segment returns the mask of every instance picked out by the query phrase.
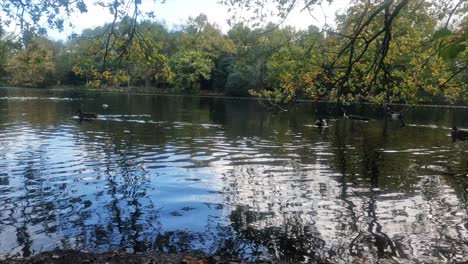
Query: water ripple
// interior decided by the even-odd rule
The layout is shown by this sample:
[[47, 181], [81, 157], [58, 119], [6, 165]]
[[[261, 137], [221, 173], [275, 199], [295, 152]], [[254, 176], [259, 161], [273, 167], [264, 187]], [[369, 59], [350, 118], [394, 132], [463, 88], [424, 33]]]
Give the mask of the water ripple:
[[[16, 255], [25, 256], [57, 248], [87, 250], [98, 252], [115, 250], [128, 252], [202, 250], [208, 253], [232, 255], [253, 259], [276, 256], [295, 264], [312, 259], [320, 259], [336, 263], [382, 259], [412, 262], [465, 261], [468, 237], [466, 222], [466, 170], [468, 146], [462, 142], [451, 142], [442, 130], [443, 125], [411, 126], [384, 131], [377, 121], [359, 125], [334, 119], [325, 131], [295, 125], [283, 117], [252, 111], [250, 116], [228, 102], [220, 112], [206, 110], [201, 102], [188, 106], [182, 101], [172, 102], [185, 111], [176, 110], [165, 104], [166, 112], [153, 102], [127, 105], [129, 114], [104, 113], [94, 122], [77, 122], [69, 116], [77, 106], [73, 100], [48, 98], [56, 108], [61, 100], [73, 105], [52, 115], [51, 121], [31, 108], [18, 110], [31, 116], [38, 115], [37, 119], [23, 117], [12, 122], [7, 116], [9, 111], [0, 112], [0, 237], [0, 255]], [[35, 96], [19, 99], [0, 97], [0, 100], [39, 101]], [[305, 124], [312, 122], [307, 114], [297, 116]]]

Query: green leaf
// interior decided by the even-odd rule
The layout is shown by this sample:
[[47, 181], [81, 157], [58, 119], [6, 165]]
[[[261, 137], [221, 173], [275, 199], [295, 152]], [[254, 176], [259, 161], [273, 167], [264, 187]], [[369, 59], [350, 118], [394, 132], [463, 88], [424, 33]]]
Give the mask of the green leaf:
[[449, 29], [445, 28], [442, 28], [440, 29], [435, 32], [433, 37], [434, 39], [435, 40], [446, 37], [451, 35], [452, 33]]
[[442, 60], [448, 61], [453, 59], [456, 58], [457, 55], [462, 52], [466, 49], [466, 46], [464, 45], [455, 44], [451, 44], [440, 49], [440, 56], [444, 59]]

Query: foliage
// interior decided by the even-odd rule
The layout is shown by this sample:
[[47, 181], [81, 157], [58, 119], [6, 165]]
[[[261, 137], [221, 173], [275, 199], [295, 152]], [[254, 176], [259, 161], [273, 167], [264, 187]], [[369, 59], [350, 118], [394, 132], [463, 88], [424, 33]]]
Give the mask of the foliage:
[[223, 91], [228, 94], [227, 88], [227, 83], [229, 75], [233, 72], [236, 61], [236, 57], [232, 55], [221, 55], [213, 62], [215, 63], [213, 71], [212, 70], [211, 85], [212, 89], [216, 92], [219, 93]]
[[156, 82], [159, 84], [163, 84], [171, 81], [174, 76], [169, 64], [170, 62], [168, 56], [164, 51], [168, 49], [169, 43], [169, 35], [166, 29], [161, 25], [145, 21], [139, 26], [137, 33], [137, 41], [134, 42], [129, 54], [127, 66], [129, 69], [130, 74], [137, 83], [139, 79], [145, 82], [145, 86], [149, 86], [152, 82]]
[[199, 90], [200, 86], [200, 82], [203, 80], [207, 80], [210, 78], [212, 69], [214, 65], [213, 61], [207, 55], [200, 51], [196, 50], [181, 50], [175, 54], [172, 58], [171, 63], [174, 70], [177, 74], [174, 79], [174, 83], [177, 90], [183, 90], [191, 92]]
[[8, 35], [4, 35], [4, 36], [0, 38], [0, 84], [6, 82], [6, 77], [8, 73], [7, 70], [9, 60], [14, 53], [14, 52], [17, 47], [17, 46], [13, 40], [13, 36]]
[[[389, 102], [403, 102], [407, 103], [428, 102], [432, 100], [444, 100], [449, 101], [466, 100], [467, 87], [466, 82], [467, 69], [466, 52], [466, 12], [468, 5], [465, 1], [410, 1], [406, 0], [390, 1], [369, 1], [359, 0], [353, 2], [346, 12], [337, 16], [337, 25], [335, 29], [327, 25], [321, 31], [323, 39], [311, 33], [303, 39], [315, 42], [312, 46], [304, 43], [297, 33], [294, 41], [284, 45], [286, 49], [270, 54], [267, 64], [272, 73], [272, 82], [264, 89], [254, 91], [255, 95], [271, 98], [278, 104], [289, 104], [305, 95], [317, 99], [327, 99], [342, 102], [346, 101]], [[265, 21], [265, 11], [272, 5], [277, 8], [275, 15], [283, 19], [295, 8], [310, 9], [324, 1], [319, 0], [301, 1], [288, 0], [246, 1], [235, 0], [222, 2], [236, 10], [249, 11], [255, 14], [251, 19], [244, 19], [242, 23], [252, 23], [255, 27]], [[292, 63], [291, 58], [301, 58]], [[235, 12], [233, 18], [240, 19]]]
[[225, 87], [225, 94], [229, 96], [245, 96], [249, 95], [249, 90], [256, 86], [255, 85], [254, 79], [252, 76], [252, 71], [247, 71], [243, 72], [239, 71], [235, 71], [231, 73], [228, 76]]
[[[449, 1], [437, 0], [352, 1], [348, 9], [336, 16], [336, 26], [327, 25], [321, 29], [311, 26], [306, 30], [298, 30], [280, 24], [295, 9], [312, 10], [322, 3], [332, 1], [314, 0], [301, 1], [289, 0], [237, 0], [221, 1], [232, 9], [231, 28], [226, 35], [203, 14], [189, 20], [178, 29], [170, 31], [162, 24], [144, 18], [151, 14], [140, 11], [141, 1], [128, 0], [62, 1], [20, 1], [8, 0], [0, 4], [4, 13], [10, 12], [2, 22], [19, 24], [23, 34], [18, 38], [11, 37], [0, 27], [0, 78], [14, 85], [39, 86], [55, 84], [84, 84], [95, 88], [112, 86], [173, 88], [175, 92], [192, 93], [204, 90], [236, 96], [252, 95], [267, 98], [273, 104], [284, 108], [300, 99], [331, 100], [341, 103], [353, 101], [379, 103], [396, 102], [412, 104], [434, 102], [459, 102], [468, 101], [467, 2], [462, 0]], [[40, 21], [46, 18], [48, 27], [61, 29], [69, 11], [84, 12], [92, 2], [104, 7], [113, 15], [113, 22], [85, 31], [63, 43], [46, 40], [41, 34]], [[269, 22], [274, 16], [279, 24]], [[244, 17], [238, 16], [242, 8]]]
[[[62, 15], [69, 15], [75, 11], [83, 13], [83, 12], [87, 12], [87, 6], [84, 0], [72, 0], [54, 1], [32, 0], [28, 1], [4, 0], [0, 5], [0, 9], [2, 13], [3, 22], [6, 26], [10, 26], [13, 24], [20, 27], [22, 31], [28, 29], [34, 29], [42, 31], [46, 31], [46, 27], [56, 28], [60, 30], [63, 30], [65, 19]], [[46, 21], [46, 26], [38, 26], [44, 18]]]
[[202, 14], [194, 18], [189, 18], [187, 24], [175, 44], [182, 49], [189, 47], [201, 51], [206, 54], [209, 58], [214, 59], [223, 54], [233, 54], [235, 49], [234, 43], [230, 39], [226, 38], [216, 26], [210, 23], [205, 15]]
[[[171, 61], [175, 71], [180, 72], [176, 69], [182, 70], [182, 74], [176, 74], [174, 84], [177, 91], [195, 91], [201, 88], [215, 90], [219, 91], [223, 89], [218, 85], [224, 85], [235, 50], [235, 45], [232, 40], [222, 34], [221, 30], [209, 22], [206, 16], [202, 14], [194, 18], [189, 18], [186, 24], [180, 32], [176, 32], [177, 37], [174, 41], [174, 46], [177, 48]], [[191, 65], [181, 65], [184, 61]], [[195, 70], [196, 65], [200, 65], [200, 69]]]
[[[169, 66], [169, 60], [166, 55], [161, 52], [163, 45], [159, 39], [160, 36], [165, 34], [165, 29], [151, 23], [143, 22], [139, 30], [134, 33], [137, 38], [129, 40], [128, 38], [130, 23], [125, 19], [114, 31], [111, 38], [103, 34], [107, 25], [90, 30], [84, 31], [81, 37], [71, 41], [74, 52], [73, 57], [73, 70], [75, 74], [84, 78], [87, 85], [96, 88], [103, 86], [120, 86], [129, 85], [132, 78], [136, 81], [142, 80], [148, 83], [155, 80], [166, 82], [172, 80], [173, 74]], [[102, 49], [102, 47], [107, 45], [111, 43], [108, 49]]]
[[53, 52], [50, 46], [50, 42], [46, 39], [42, 38], [38, 38], [30, 42], [26, 48], [15, 53], [10, 59], [7, 67], [7, 71], [11, 77], [8, 83], [14, 86], [36, 87], [45, 86], [51, 84], [53, 72], [54, 72], [53, 56]]

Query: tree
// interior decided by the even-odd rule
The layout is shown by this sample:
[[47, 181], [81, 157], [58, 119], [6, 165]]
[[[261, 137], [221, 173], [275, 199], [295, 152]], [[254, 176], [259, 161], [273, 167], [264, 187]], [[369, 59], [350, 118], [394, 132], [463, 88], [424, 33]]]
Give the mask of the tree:
[[196, 50], [181, 50], [174, 55], [171, 59], [171, 63], [172, 67], [176, 73], [174, 80], [175, 87], [179, 90], [192, 92], [200, 90], [200, 82], [203, 80], [207, 80], [210, 78], [212, 70], [214, 66], [213, 62], [207, 55], [200, 51]]
[[29, 1], [15, 0], [4, 0], [0, 5], [2, 14], [3, 22], [6, 26], [10, 26], [13, 24], [20, 27], [21, 31], [35, 29], [33, 30], [46, 31], [46, 26], [38, 26], [43, 18], [45, 18], [48, 27], [63, 30], [65, 20], [64, 15], [67, 16], [76, 11], [83, 13], [87, 11], [87, 6], [84, 0], [73, 0], [55, 1], [33, 0]]
[[255, 86], [254, 80], [255, 80], [252, 75], [252, 71], [247, 71], [243, 72], [239, 71], [233, 71], [228, 75], [225, 86], [225, 94], [229, 96], [245, 96], [249, 95], [249, 89], [250, 89]]
[[34, 39], [24, 48], [15, 53], [8, 62], [7, 71], [10, 76], [9, 84], [16, 86], [35, 87], [48, 86], [53, 80], [54, 67], [53, 58], [53, 52], [50, 46], [50, 43], [47, 39], [40, 37]]
[[6, 81], [7, 74], [8, 68], [7, 70], [9, 58], [12, 56], [15, 49], [19, 48], [17, 44], [16, 44], [14, 40], [14, 36], [10, 35], [3, 35], [0, 39], [0, 84], [1, 84]]
[[[5, 0], [0, 3], [0, 13], [2, 17], [2, 21], [0, 21], [0, 36], [3, 25], [10, 26], [16, 25], [23, 34], [22, 40], [27, 39], [31, 32], [45, 34], [48, 29], [57, 29], [62, 32], [66, 24], [73, 26], [71, 15], [77, 12], [82, 13], [88, 12], [88, 7], [93, 5], [102, 7], [104, 10], [108, 10], [113, 17], [112, 22], [107, 25], [103, 30], [102, 35], [106, 40], [100, 48], [104, 50], [104, 56], [103, 65], [108, 64], [107, 56], [113, 47], [112, 39], [116, 39], [116, 29], [122, 22], [127, 21], [128, 25], [128, 30], [124, 44], [121, 48], [119, 55], [123, 56], [130, 46], [134, 39], [138, 22], [142, 18], [154, 18], [154, 10], [141, 10], [142, 0], [62, 0], [58, 1], [38, 0]], [[118, 55], [116, 59], [121, 59]]]
[[152, 82], [156, 82], [159, 84], [164, 84], [171, 81], [174, 76], [169, 64], [169, 54], [167, 51], [169, 47], [170, 43], [169, 35], [166, 28], [162, 25], [147, 21], [140, 23], [137, 33], [136, 32], [137, 39], [134, 43], [129, 53], [127, 66], [134, 82], [143, 81], [146, 87], [150, 86]]
[[[194, 18], [189, 18], [186, 24], [180, 32], [175, 33], [176, 38], [174, 46], [178, 48], [171, 59], [173, 68], [176, 73], [174, 84], [178, 90], [187, 90], [194, 91], [202, 88], [216, 90], [220, 90], [216, 85], [224, 84], [227, 74], [226, 62], [228, 64], [235, 52], [235, 46], [231, 39], [226, 37], [216, 25], [210, 23], [205, 14], [201, 14]], [[210, 80], [213, 75], [216, 81]], [[188, 65], [183, 65], [183, 63], [188, 63]], [[199, 65], [200, 69], [196, 69]]]
[[[267, 98], [283, 105], [293, 102], [306, 96], [311, 96], [317, 98], [323, 93], [321, 86], [325, 84], [324, 80], [317, 82], [323, 60], [323, 54], [321, 50], [323, 47], [323, 36], [316, 28], [312, 27], [307, 31], [301, 31], [297, 32], [292, 28], [287, 27], [272, 31], [273, 37], [270, 38], [275, 45], [267, 62], [268, 68], [266, 83], [271, 90], [256, 92], [257, 95], [261, 95]], [[275, 40], [274, 36], [282, 36], [283, 39], [279, 38], [281, 41]], [[281, 43], [287, 43], [286, 45]]]
[[[257, 94], [265, 88], [274, 88], [278, 81], [274, 78], [275, 73], [271, 63], [273, 55], [281, 49], [286, 49], [290, 48], [297, 37], [295, 30], [290, 27], [286, 27], [283, 29], [278, 29], [272, 24], [267, 25], [264, 30], [252, 30], [242, 23], [233, 26], [228, 34], [237, 46], [237, 60], [234, 68], [237, 80], [242, 73], [248, 73], [242, 78], [255, 78], [249, 82], [252, 86], [247, 88], [252, 90]], [[278, 61], [279, 65], [283, 63]], [[264, 93], [265, 96], [270, 94]]]
[[[348, 42], [337, 50], [338, 56], [334, 57], [330, 62], [336, 76], [334, 83], [336, 100], [362, 100], [380, 103], [387, 102], [395, 102], [412, 103], [428, 101], [435, 97], [445, 97], [439, 91], [442, 83], [438, 81], [450, 72], [449, 67], [438, 55], [441, 43], [434, 37], [439, 21], [431, 10], [433, 6], [428, 2], [423, 1], [401, 2], [392, 9], [391, 5], [384, 8], [390, 10], [376, 15], [372, 20], [364, 14], [379, 6], [369, 6], [365, 1], [358, 1], [357, 5], [352, 6], [345, 15], [338, 17], [337, 33], [333, 36], [340, 42], [355, 34], [356, 25], [365, 25], [365, 29], [356, 38], [352, 38], [352, 44]], [[457, 87], [464, 84], [454, 82], [456, 78], [451, 80]], [[369, 22], [364, 24], [359, 21], [364, 20]], [[370, 11], [373, 15], [375, 11]]]
[[[113, 36], [109, 39], [105, 33], [107, 25], [93, 29], [84, 30], [80, 37], [72, 40], [72, 48], [75, 52], [73, 56], [73, 69], [76, 74], [82, 76], [85, 80], [87, 85], [93, 87], [99, 88], [103, 85], [112, 86], [118, 86], [129, 85], [133, 81], [137, 82], [142, 80], [148, 85], [154, 80], [158, 80], [162, 82], [166, 82], [172, 79], [173, 75], [169, 65], [169, 59], [162, 51], [164, 45], [160, 36], [166, 34], [165, 29], [155, 24], [143, 22], [134, 33], [136, 38], [129, 40], [129, 36], [132, 26], [129, 19], [121, 22], [113, 31]], [[109, 45], [109, 47], [104, 49], [102, 47]]]
[[183, 47], [190, 46], [203, 52], [213, 60], [223, 54], [233, 54], [235, 49], [234, 43], [232, 41], [222, 34], [221, 30], [215, 25], [209, 22], [207, 17], [205, 14], [201, 14], [196, 17], [188, 19], [187, 24], [184, 28], [178, 39], [178, 44]]
[[[359, 0], [354, 2], [344, 15], [338, 17], [338, 26], [334, 29], [327, 25], [322, 31], [326, 36], [327, 48], [323, 50], [326, 55], [321, 62], [321, 74], [313, 73], [312, 76], [318, 76], [326, 80], [328, 87], [333, 87], [329, 94], [330, 98], [340, 102], [348, 100], [397, 101], [408, 101], [411, 94], [403, 91], [394, 90], [399, 82], [398, 69], [390, 57], [398, 28], [398, 24], [409, 14], [408, 10], [419, 10], [423, 12], [431, 11], [429, 18], [435, 18], [436, 25], [444, 21], [444, 28], [457, 28], [456, 32], [467, 32], [459, 28], [466, 28], [466, 12], [468, 5], [467, 1], [442, 1], [438, 0], [428, 1], [421, 0], [417, 1], [401, 0], [369, 1]], [[315, 6], [321, 4], [323, 0], [298, 1], [290, 0], [248, 1], [235, 0], [222, 2], [234, 9], [255, 14], [253, 21], [255, 26], [268, 19], [268, 13], [280, 18], [280, 24], [294, 8], [311, 9]], [[443, 44], [438, 42], [438, 52], [444, 57], [454, 57], [461, 56], [466, 49], [466, 33], [453, 34], [452, 42]], [[466, 74], [466, 61], [458, 61], [451, 77], [445, 78], [447, 82], [454, 82], [461, 75]], [[293, 96], [288, 100], [283, 100], [291, 94], [285, 91], [285, 97], [279, 98], [283, 102], [295, 101]], [[416, 42], [424, 41], [433, 43], [435, 39], [429, 39], [425, 38]], [[277, 8], [271, 12], [266, 12], [272, 6]], [[413, 22], [410, 18], [406, 18], [409, 23]], [[233, 18], [237, 19], [237, 14], [233, 14]], [[423, 74], [419, 78], [423, 78]]]

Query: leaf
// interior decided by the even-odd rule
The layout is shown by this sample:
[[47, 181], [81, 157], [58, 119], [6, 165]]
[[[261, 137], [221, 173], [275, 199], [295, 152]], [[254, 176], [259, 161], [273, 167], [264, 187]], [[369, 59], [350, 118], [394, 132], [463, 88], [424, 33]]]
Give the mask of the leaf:
[[433, 39], [435, 40], [446, 37], [451, 35], [452, 33], [449, 29], [445, 28], [442, 28], [438, 30], [434, 33]]
[[457, 55], [462, 52], [466, 49], [466, 45], [452, 44], [444, 47], [439, 50], [440, 56], [444, 59], [442, 60], [448, 61], [453, 59], [456, 58]]

